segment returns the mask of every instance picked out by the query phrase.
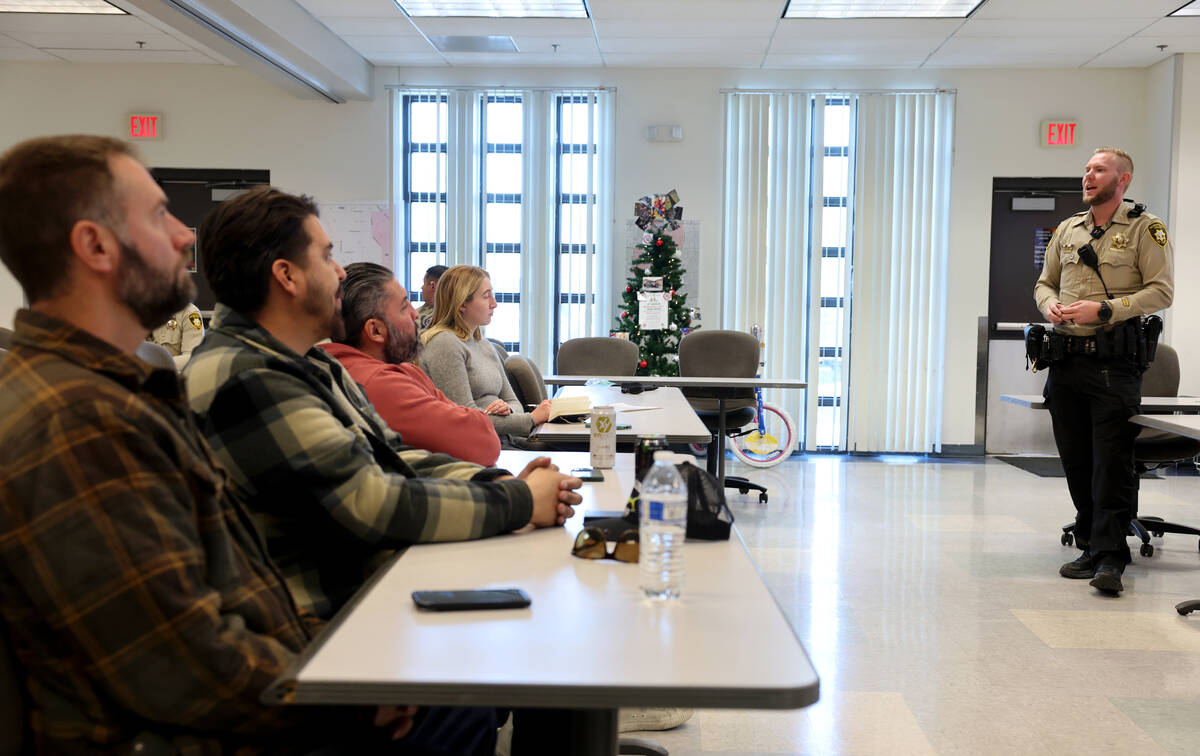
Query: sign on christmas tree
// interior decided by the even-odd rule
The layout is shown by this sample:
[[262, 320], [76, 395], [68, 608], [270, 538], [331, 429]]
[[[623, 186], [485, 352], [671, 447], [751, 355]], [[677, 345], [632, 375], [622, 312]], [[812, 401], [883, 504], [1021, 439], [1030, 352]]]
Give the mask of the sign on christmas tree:
[[634, 259], [622, 297], [623, 305], [614, 334], [627, 338], [639, 346], [640, 354], [637, 375], [678, 376], [678, 349], [680, 338], [691, 330], [692, 314], [686, 305], [687, 295], [681, 292], [684, 270], [678, 255], [678, 247], [672, 233], [679, 229], [682, 210], [676, 190], [665, 195], [645, 196], [635, 203], [636, 223], [645, 231], [637, 248], [642, 252]]

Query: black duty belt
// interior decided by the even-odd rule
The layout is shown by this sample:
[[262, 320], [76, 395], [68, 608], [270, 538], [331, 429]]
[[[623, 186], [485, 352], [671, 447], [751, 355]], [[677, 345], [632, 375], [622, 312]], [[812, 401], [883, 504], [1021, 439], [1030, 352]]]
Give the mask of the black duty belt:
[[1096, 336], [1064, 336], [1066, 352], [1069, 354], [1096, 354], [1098, 349]]

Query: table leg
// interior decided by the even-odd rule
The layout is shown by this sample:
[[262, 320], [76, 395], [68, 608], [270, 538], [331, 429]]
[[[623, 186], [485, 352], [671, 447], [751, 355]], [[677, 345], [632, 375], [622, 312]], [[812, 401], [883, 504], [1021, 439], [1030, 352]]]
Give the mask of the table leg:
[[517, 709], [514, 713], [514, 726], [511, 756], [561, 756], [566, 753], [575, 756], [615, 756], [618, 752], [617, 709], [589, 709], [571, 710], [549, 709]]
[[718, 480], [722, 488], [724, 487], [725, 477], [724, 469], [725, 465], [726, 419], [725, 410], [725, 398], [721, 395], [718, 399], [718, 430], [716, 448], [718, 468]]

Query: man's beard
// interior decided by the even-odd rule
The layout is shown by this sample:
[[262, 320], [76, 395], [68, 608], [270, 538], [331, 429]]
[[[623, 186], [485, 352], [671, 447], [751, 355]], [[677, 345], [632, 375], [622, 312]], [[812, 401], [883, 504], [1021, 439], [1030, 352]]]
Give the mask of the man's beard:
[[164, 271], [151, 268], [136, 246], [119, 241], [121, 252], [121, 262], [118, 274], [118, 297], [133, 313], [143, 327], [153, 329], [161, 325], [191, 302], [197, 293], [190, 275], [180, 269]]
[[1117, 181], [1114, 181], [1108, 185], [1097, 189], [1096, 193], [1089, 199], [1084, 195], [1083, 199], [1084, 203], [1093, 206], [1101, 205], [1111, 200], [1115, 195], [1117, 185]]
[[340, 291], [340, 282], [337, 290], [332, 296], [312, 288], [308, 290], [303, 303], [303, 307], [306, 313], [321, 318], [318, 340], [328, 338], [340, 343], [345, 337], [345, 326], [340, 312], [334, 304]]
[[415, 362], [422, 349], [423, 345], [415, 333], [415, 327], [411, 339], [402, 332], [400, 328], [385, 320], [387, 336], [384, 346], [384, 360], [390, 364], [401, 364], [407, 362]]

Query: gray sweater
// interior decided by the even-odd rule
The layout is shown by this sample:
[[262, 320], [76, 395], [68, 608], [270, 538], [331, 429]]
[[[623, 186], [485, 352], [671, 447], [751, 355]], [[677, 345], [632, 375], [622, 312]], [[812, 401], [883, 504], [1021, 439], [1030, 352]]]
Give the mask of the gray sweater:
[[452, 331], [441, 331], [425, 344], [421, 359], [421, 366], [430, 376], [435, 385], [450, 399], [459, 404], [482, 410], [498, 398], [507, 403], [514, 412], [508, 416], [489, 415], [498, 434], [528, 436], [534, 425], [532, 416], [518, 403], [493, 344], [485, 339], [460, 340]]

